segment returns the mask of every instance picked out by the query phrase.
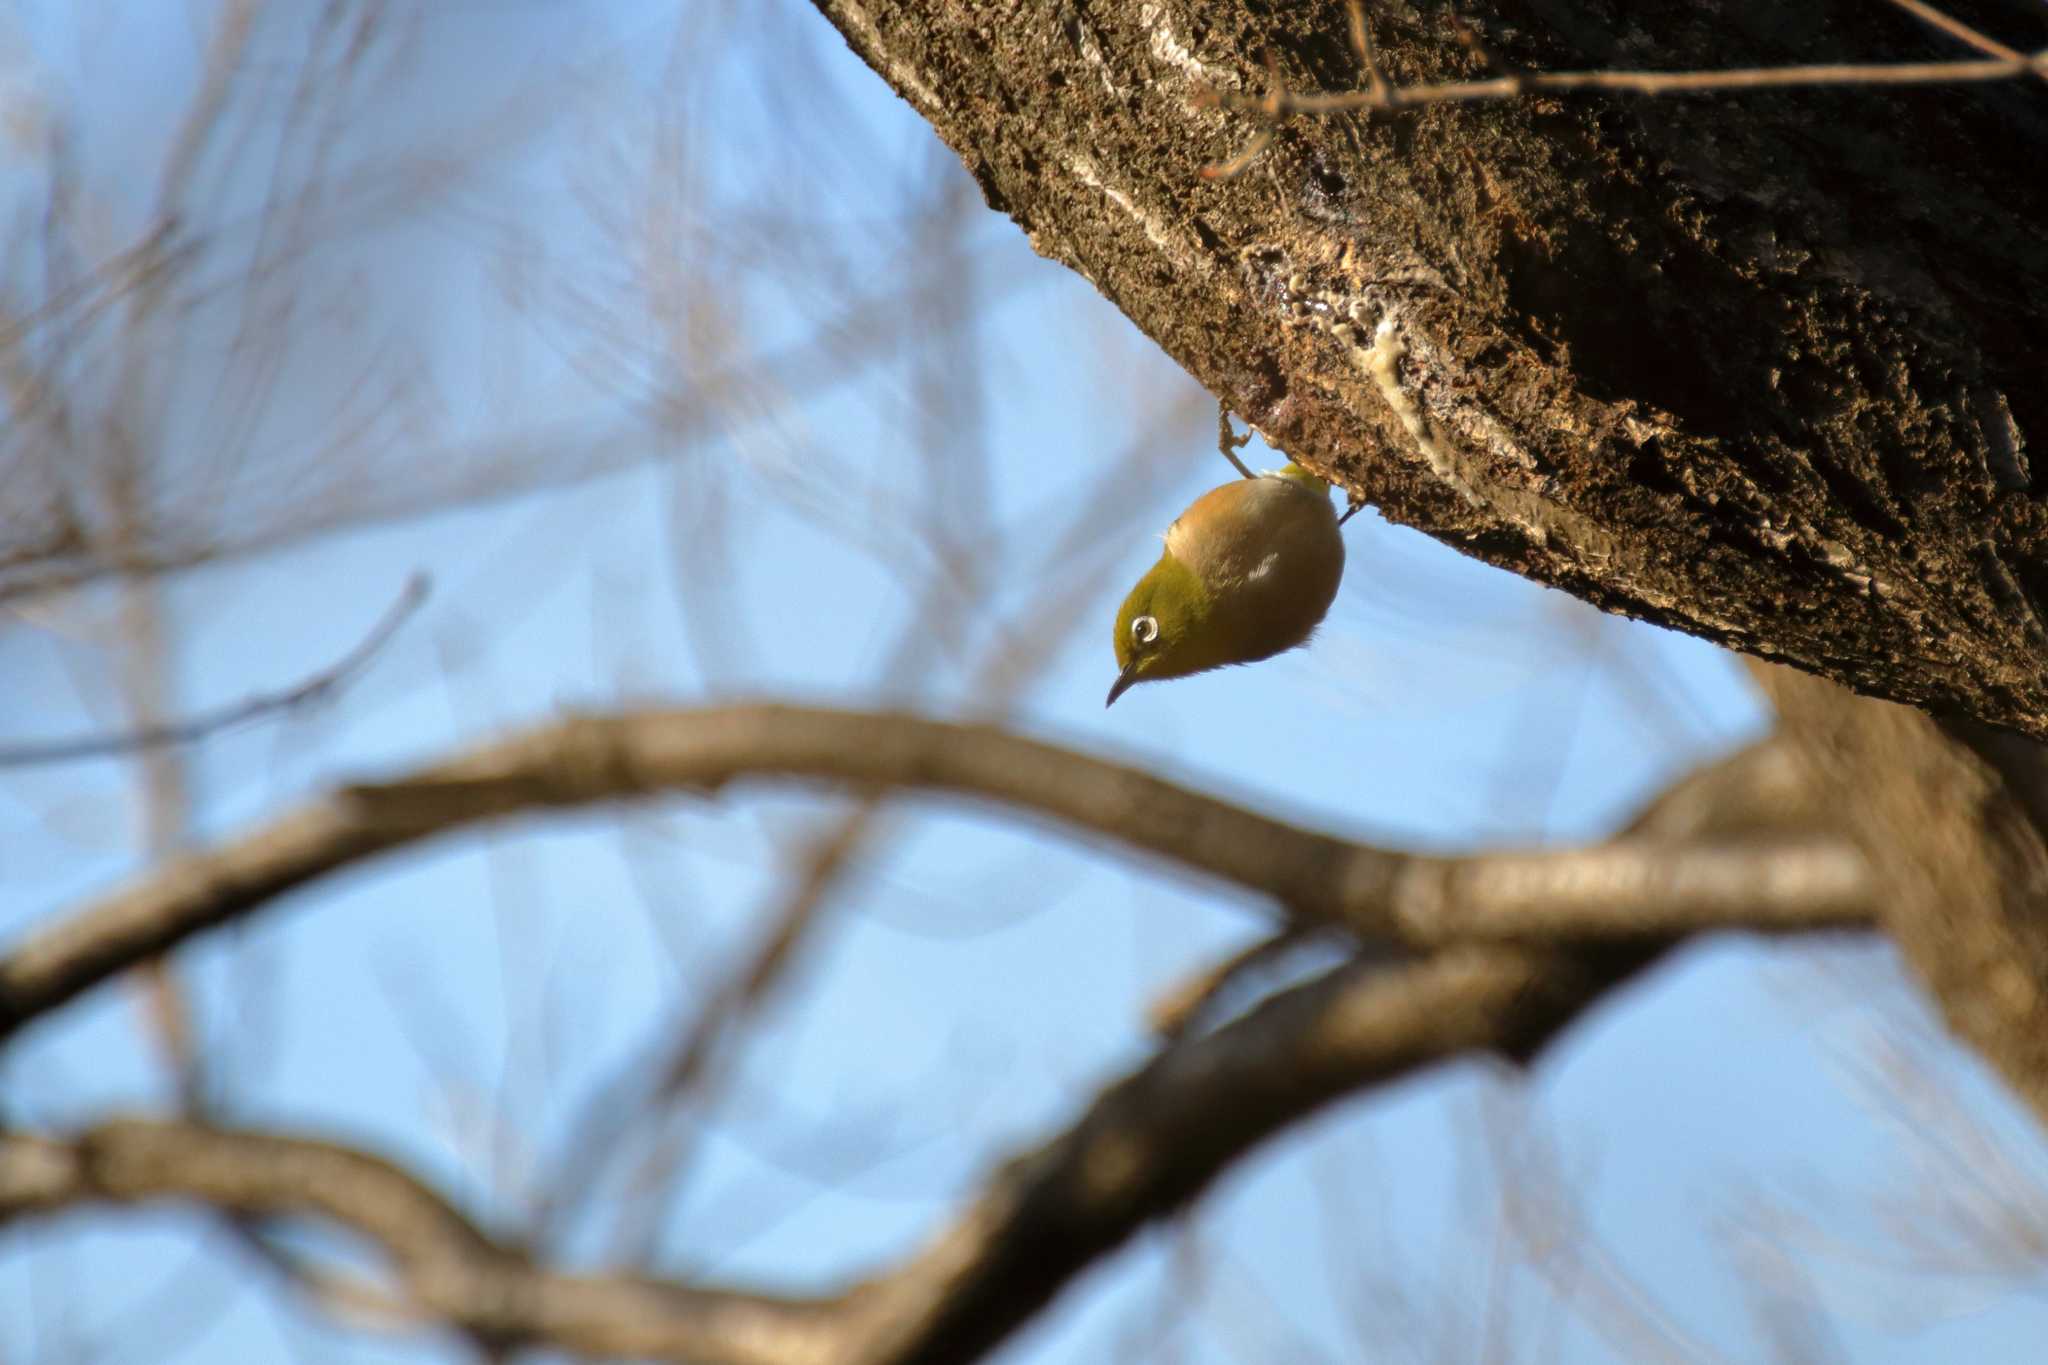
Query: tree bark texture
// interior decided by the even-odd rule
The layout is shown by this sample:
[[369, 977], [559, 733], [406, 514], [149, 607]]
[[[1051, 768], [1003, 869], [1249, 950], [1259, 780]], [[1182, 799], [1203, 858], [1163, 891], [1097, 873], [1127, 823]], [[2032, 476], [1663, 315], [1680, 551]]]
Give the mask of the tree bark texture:
[[[1296, 92], [1364, 89], [1338, 0], [816, 0], [860, 55], [927, 118], [1041, 253], [1071, 266], [1280, 449], [1439, 540], [1589, 601], [1829, 677], [1865, 692], [2048, 737], [2048, 477], [2048, 403], [2039, 338], [2048, 334], [2048, 82], [1918, 89], [1833, 88], [1682, 97], [1574, 94], [1290, 120], [1242, 175], [1209, 181], [1198, 172], [1249, 145], [1261, 121], [1191, 100], [1202, 87], [1259, 95], [1271, 77]], [[1477, 0], [1458, 10], [1511, 70], [1714, 68], [1971, 55], [1880, 1]], [[1382, 69], [1397, 87], [1472, 78], [1486, 66], [1453, 36], [1447, 9], [1384, 3], [1368, 11]], [[2042, 10], [1994, 0], [1951, 11], [2025, 52], [2048, 43]]]

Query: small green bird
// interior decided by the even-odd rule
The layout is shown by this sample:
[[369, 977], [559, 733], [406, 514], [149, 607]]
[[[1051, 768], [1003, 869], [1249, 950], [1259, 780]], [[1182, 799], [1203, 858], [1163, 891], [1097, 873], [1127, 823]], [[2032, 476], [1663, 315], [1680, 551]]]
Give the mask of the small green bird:
[[1283, 469], [1220, 486], [1200, 496], [1167, 528], [1163, 555], [1128, 594], [1118, 613], [1114, 642], [1119, 674], [1109, 692], [1106, 707], [1132, 686], [1264, 659], [1306, 643], [1334, 600], [1345, 561], [1340, 519], [1330, 503], [1326, 481], [1291, 462]]

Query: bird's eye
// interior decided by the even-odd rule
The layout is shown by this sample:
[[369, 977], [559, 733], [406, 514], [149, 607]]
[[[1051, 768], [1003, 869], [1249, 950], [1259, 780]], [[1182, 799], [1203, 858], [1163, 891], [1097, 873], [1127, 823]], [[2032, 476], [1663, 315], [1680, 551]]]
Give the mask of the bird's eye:
[[1158, 635], [1158, 623], [1155, 617], [1148, 615], [1142, 615], [1133, 619], [1131, 626], [1131, 634], [1135, 643], [1145, 645], [1154, 642]]

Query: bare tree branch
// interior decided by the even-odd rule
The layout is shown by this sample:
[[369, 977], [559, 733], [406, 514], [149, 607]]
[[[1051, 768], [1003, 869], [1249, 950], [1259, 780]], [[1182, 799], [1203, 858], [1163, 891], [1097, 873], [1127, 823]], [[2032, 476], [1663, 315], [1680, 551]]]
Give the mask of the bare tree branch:
[[[816, 0], [852, 46], [954, 146], [989, 198], [1049, 254], [1080, 272], [1276, 448], [1462, 551], [1616, 610], [1826, 674], [1870, 692], [2048, 735], [2039, 611], [2025, 589], [2044, 540], [2025, 438], [2048, 422], [2025, 367], [2043, 261], [2036, 150], [2048, 112], [2036, 82], [1935, 93], [1865, 91], [1872, 119], [1828, 119], [1840, 98], [1810, 89], [1744, 103], [1735, 140], [1724, 101], [1536, 98], [1463, 108], [1454, 98], [1579, 79], [1621, 87], [1698, 72], [1715, 80], [1862, 77], [1855, 67], [1801, 67], [1814, 33], [1864, 34], [1875, 56], [1912, 58], [1932, 40], [1918, 17], [1872, 0], [1819, 0], [1820, 7], [1626, 8], [1479, 6], [1487, 48], [1507, 77], [1467, 81], [1480, 62], [1438, 16], [1398, 6], [1371, 13], [1373, 51], [1395, 98], [1434, 101], [1409, 119], [1295, 119], [1276, 137], [1259, 55], [1275, 57], [1289, 89], [1369, 84], [1345, 53], [1341, 3], [1249, 9], [1220, 0], [1096, 8], [1075, 23], [986, 0]], [[1262, 176], [1205, 182], [1193, 175], [1224, 135], [1266, 138]], [[2030, 59], [1887, 66], [1886, 79], [2031, 74]], [[1244, 127], [1190, 102], [1204, 88], [1249, 111]], [[1804, 215], [1797, 261], [1780, 248], [1786, 204]], [[1660, 33], [1668, 71], [1626, 71]], [[1828, 360], [1786, 338], [1802, 333], [1844, 338]], [[1601, 278], [1625, 307], [1587, 306], [1584, 280]], [[2004, 40], [2033, 53], [2040, 45], [2016, 13]], [[1623, 164], [1669, 166], [1667, 175], [1612, 173]], [[1371, 93], [1321, 97], [1355, 110]], [[1946, 417], [1924, 418], [1937, 391]]]
[[[2032, 76], [2048, 82], [2048, 50], [2030, 56], [2000, 43], [1919, 0], [1890, 1], [1947, 34], [1993, 56], [1989, 60], [1910, 63], [1838, 63], [1670, 72], [1614, 70], [1555, 72], [1502, 72], [1491, 79], [1402, 86], [1388, 82], [1381, 69], [1362, 0], [1347, 0], [1350, 43], [1368, 81], [1365, 90], [1345, 93], [1298, 93], [1287, 90], [1275, 79], [1265, 95], [1250, 95], [1205, 85], [1196, 91], [1197, 102], [1257, 115], [1268, 125], [1235, 158], [1201, 168], [1204, 179], [1228, 179], [1249, 168], [1270, 141], [1270, 127], [1290, 117], [1513, 99], [1532, 93], [1599, 91], [1656, 96], [1827, 86], [1884, 87], [1992, 82]], [[1491, 67], [1497, 67], [1468, 26], [1453, 16], [1453, 30], [1460, 42]]]
[[1936, 721], [1914, 709], [1855, 695], [1823, 679], [1755, 661], [1750, 666], [1779, 712], [1781, 733], [1807, 771], [1806, 785], [1834, 802], [1882, 887], [1881, 924], [1933, 996], [1951, 1030], [1985, 1057], [2040, 1118], [2048, 1119], [2048, 877], [2048, 839], [2037, 819], [2044, 762], [2042, 746], [1965, 722], [1946, 733]]
[[1530, 1058], [1590, 1000], [1655, 956], [1654, 948], [1580, 960], [1513, 948], [1464, 948], [1394, 971], [1353, 963], [1284, 993], [1213, 1033], [1181, 1042], [1102, 1094], [1074, 1126], [1047, 1145], [1000, 1168], [968, 1210], [918, 1255], [832, 1299], [786, 1298], [624, 1276], [570, 1276], [538, 1268], [486, 1235], [441, 1197], [394, 1164], [330, 1142], [219, 1130], [192, 1123], [113, 1120], [66, 1141], [18, 1135], [0, 1139], [0, 1221], [101, 1201], [132, 1203], [189, 1198], [241, 1216], [319, 1216], [360, 1232], [384, 1249], [412, 1307], [488, 1341], [549, 1345], [587, 1354], [756, 1365], [873, 1365], [972, 1360], [1007, 1335], [1087, 1265], [1194, 1197], [1225, 1167], [1264, 1138], [1349, 1091], [1476, 1048]]
[[1651, 95], [1820, 86], [1893, 86], [2001, 81], [2048, 72], [2048, 55], [1967, 61], [1883, 64], [1814, 64], [1764, 68], [1662, 72], [1614, 70], [1521, 73], [1484, 80], [1337, 93], [1294, 93], [1279, 89], [1257, 97], [1229, 91], [1211, 91], [1207, 97], [1223, 107], [1274, 118], [1510, 98], [1533, 92], [1551, 93], [1593, 90]]
[[805, 1304], [707, 1292], [627, 1278], [589, 1279], [536, 1271], [481, 1232], [448, 1202], [390, 1162], [331, 1143], [217, 1129], [190, 1123], [114, 1119], [63, 1143], [17, 1135], [0, 1140], [0, 1217], [45, 1213], [88, 1202], [140, 1203], [168, 1199], [195, 1200], [240, 1216], [300, 1215], [327, 1218], [369, 1237], [387, 1254], [415, 1309], [490, 1340], [547, 1342], [593, 1354], [757, 1364], [825, 1360]]
[[[718, 1054], [763, 1004], [798, 957], [847, 871], [887, 834], [883, 792], [863, 798], [783, 856], [797, 874], [760, 918], [766, 926], [749, 956], [709, 991], [687, 1025], [649, 1057], [636, 1054], [572, 1127], [580, 1136], [564, 1149], [574, 1166], [547, 1184], [555, 1193], [537, 1211], [536, 1225], [545, 1231], [575, 1210], [580, 1194], [598, 1186], [613, 1154], [637, 1124], [653, 1117], [657, 1134], [635, 1172], [617, 1243], [645, 1255], [689, 1153], [717, 1090]], [[999, 722], [1011, 700], [1046, 668], [1079, 617], [1068, 598], [1099, 580], [1090, 550], [1103, 542], [1100, 509], [1122, 505], [1114, 496], [1172, 427], [1163, 417], [1139, 424], [1143, 434], [1130, 449], [1104, 464], [1095, 495], [1072, 499], [1065, 531], [1042, 551], [1074, 587], [1050, 592], [1020, 619], [983, 642], [965, 693], [978, 699], [978, 718]], [[956, 355], [941, 364], [919, 366], [927, 411], [951, 416], [919, 427], [919, 450], [934, 470], [928, 539], [986, 546], [996, 542], [1000, 529], [983, 523], [988, 512], [984, 489], [940, 473], [962, 457], [960, 427], [975, 425], [954, 408], [964, 402]], [[906, 690], [929, 669], [935, 640], [957, 640], [982, 601], [957, 554], [948, 553], [917, 588], [921, 603], [877, 674]], [[936, 292], [932, 308], [972, 309], [971, 273], [955, 269], [956, 287]], [[929, 327], [934, 334], [975, 334], [957, 319], [936, 316]]]
[[1889, 0], [1895, 5], [1941, 32], [1993, 57], [2010, 61], [2031, 61], [2034, 76], [2048, 83], [2048, 53], [2036, 54], [2031, 60], [2023, 53], [1966, 24], [1923, 0]]
[[[1171, 1214], [1260, 1139], [1348, 1092], [1478, 1048], [1530, 1059], [1592, 999], [1654, 958], [1655, 950], [1611, 954], [1598, 962], [1510, 948], [1452, 949], [1414, 966], [1388, 970], [1355, 962], [1283, 993], [1217, 1031], [1165, 1051], [1147, 1067], [1104, 1092], [1080, 1121], [1054, 1142], [1007, 1167], [948, 1232], [900, 1270], [856, 1292], [874, 1299], [885, 1335], [847, 1361], [931, 1364], [975, 1359], [1038, 1309], [1083, 1266], [1120, 1245], [1143, 1223]], [[941, 1297], [922, 1292], [927, 1275], [948, 1285]]]
[[[832, 1298], [792, 1298], [636, 1277], [558, 1275], [503, 1245], [402, 1168], [333, 1144], [175, 1123], [113, 1122], [66, 1142], [27, 1136], [0, 1139], [0, 1220], [88, 1203], [197, 1199], [236, 1216], [320, 1216], [361, 1232], [386, 1250], [398, 1281], [396, 1298], [310, 1265], [294, 1268], [327, 1301], [391, 1326], [445, 1320], [479, 1341], [613, 1355], [751, 1365], [831, 1361], [862, 1365], [973, 1360], [1007, 1336], [1086, 1267], [1197, 1196], [1215, 1176], [1267, 1137], [1345, 1094], [1478, 1049], [1529, 1062], [1587, 1005], [1656, 961], [1672, 940], [1635, 936], [1620, 944], [1571, 951], [1509, 944], [1456, 946], [1394, 969], [1356, 960], [1274, 997], [1210, 1033], [1188, 1032], [1130, 1077], [1104, 1090], [1070, 1128], [1048, 1144], [999, 1168], [968, 1208], [918, 1254]], [[896, 717], [751, 707], [567, 723], [432, 769], [411, 783], [340, 793], [402, 829], [429, 830], [436, 812], [560, 804], [682, 780], [713, 788], [748, 771], [901, 778], [1015, 800], [1039, 781], [1122, 784], [1257, 823], [1269, 839], [1323, 840], [1112, 766], [993, 731]], [[1665, 849], [1708, 837], [1738, 838], [1758, 820], [1780, 829], [1808, 828], [1819, 807], [1785, 743], [1766, 741], [1694, 774], [1646, 808], [1615, 847]], [[1071, 808], [1040, 797], [1033, 804], [1079, 824]], [[615, 734], [594, 753], [591, 726]], [[191, 876], [187, 887], [235, 886]], [[866, 741], [846, 750], [849, 726]]]
[[1575, 850], [1443, 857], [1403, 853], [1310, 831], [1117, 764], [985, 726], [944, 723], [905, 715], [746, 704], [719, 708], [566, 718], [395, 781], [341, 788], [221, 847], [177, 859], [96, 905], [62, 918], [0, 959], [0, 1036], [105, 978], [337, 869], [451, 830], [532, 810], [580, 806], [674, 790], [708, 794], [740, 779], [797, 779], [951, 792], [1012, 805], [1271, 897], [1297, 918], [1421, 946], [1476, 940], [1626, 939], [1720, 926], [1790, 931], [1868, 923], [1875, 888], [1849, 846], [1817, 834], [1674, 843], [1639, 840]]
[[1298, 926], [1289, 926], [1276, 933], [1259, 939], [1184, 979], [1153, 1000], [1145, 1012], [1146, 1023], [1156, 1037], [1170, 1041], [1194, 1026], [1217, 998], [1245, 978], [1265, 968], [1313, 940], [1312, 932]]
[[285, 690], [251, 696], [229, 706], [180, 721], [149, 725], [125, 732], [0, 746], [0, 768], [43, 765], [190, 743], [282, 711], [294, 710], [329, 699], [369, 663], [426, 599], [429, 581], [418, 573], [409, 579], [400, 595], [361, 641], [329, 666]]
[[1465, 48], [1498, 73], [1489, 80], [1455, 80], [1420, 86], [1396, 86], [1382, 74], [1363, 0], [1347, 0], [1352, 51], [1366, 72], [1366, 88], [1340, 94], [1297, 94], [1273, 79], [1266, 94], [1245, 94], [1204, 85], [1195, 92], [1197, 101], [1261, 117], [1267, 124], [1232, 160], [1202, 167], [1205, 180], [1226, 180], [1248, 169], [1272, 139], [1272, 127], [1300, 114], [1315, 117], [1438, 104], [1461, 104], [1590, 90], [1654, 96], [1826, 86], [1937, 86], [2033, 77], [2048, 83], [2048, 51], [2022, 53], [1918, 0], [1892, 0], [1892, 4], [1956, 39], [1992, 56], [1984, 61], [1838, 61], [1705, 72], [1506, 72], [1463, 20], [1452, 15], [1452, 31]]

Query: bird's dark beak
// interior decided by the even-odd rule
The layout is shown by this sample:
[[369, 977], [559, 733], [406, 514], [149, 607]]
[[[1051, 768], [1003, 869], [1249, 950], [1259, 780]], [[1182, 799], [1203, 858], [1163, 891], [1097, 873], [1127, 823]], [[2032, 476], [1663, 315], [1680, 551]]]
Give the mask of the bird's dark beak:
[[1122, 670], [1110, 689], [1104, 707], [1111, 706], [1124, 692], [1138, 680], [1138, 666], [1135, 660]]

